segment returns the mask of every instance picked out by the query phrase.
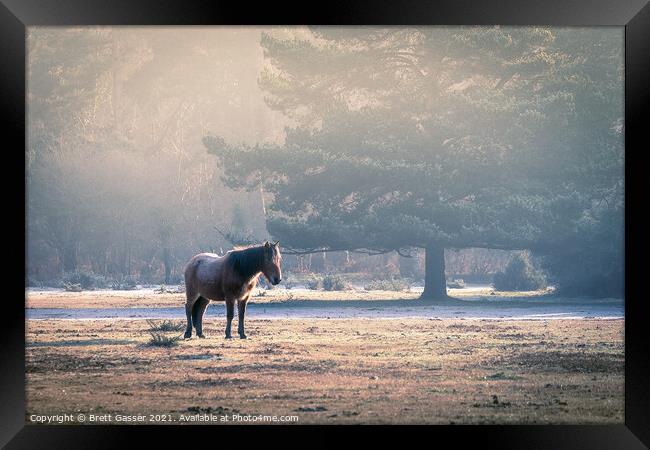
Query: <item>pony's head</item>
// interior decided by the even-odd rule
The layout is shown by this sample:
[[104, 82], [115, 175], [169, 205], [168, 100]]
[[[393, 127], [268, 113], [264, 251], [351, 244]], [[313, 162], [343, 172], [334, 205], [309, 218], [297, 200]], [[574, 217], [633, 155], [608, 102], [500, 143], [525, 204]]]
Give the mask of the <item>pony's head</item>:
[[271, 284], [276, 285], [281, 282], [281, 268], [280, 266], [282, 258], [278, 241], [271, 245], [268, 241], [263, 245], [264, 253], [262, 272], [267, 279]]

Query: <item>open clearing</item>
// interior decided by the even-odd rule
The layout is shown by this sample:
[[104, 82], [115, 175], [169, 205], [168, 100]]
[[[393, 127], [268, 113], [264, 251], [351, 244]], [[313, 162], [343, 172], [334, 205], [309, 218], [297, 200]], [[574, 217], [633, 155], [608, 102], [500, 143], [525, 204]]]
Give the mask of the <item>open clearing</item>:
[[[247, 319], [328, 319], [369, 318], [373, 319], [394, 318], [485, 318], [498, 319], [601, 318], [624, 318], [624, 303], [622, 299], [576, 299], [555, 297], [544, 291], [505, 293], [495, 292], [486, 287], [463, 289], [448, 289], [453, 300], [433, 303], [418, 300], [419, 292], [400, 292], [355, 290], [327, 292], [302, 289], [290, 289], [256, 290], [256, 295], [251, 298], [247, 310]], [[153, 289], [135, 291], [87, 291], [78, 293], [59, 291], [28, 291], [26, 295], [26, 314], [28, 319], [185, 319], [184, 294], [156, 294]], [[206, 317], [225, 317], [225, 306], [223, 302], [211, 302]]]
[[[185, 293], [156, 293], [154, 288], [145, 288], [134, 290], [88, 290], [80, 292], [69, 292], [62, 290], [26, 290], [26, 308], [157, 308], [182, 306], [185, 301]], [[290, 289], [284, 289], [278, 288], [267, 290], [256, 288], [251, 299], [251, 303], [258, 304], [264, 304], [285, 303], [295, 301], [370, 301], [415, 300], [421, 295], [421, 288], [415, 288], [408, 291], [397, 292], [393, 291], [368, 291], [364, 289], [353, 289], [341, 291], [330, 291], [303, 289], [298, 288]], [[449, 295], [455, 297], [470, 300], [491, 298], [493, 292], [500, 298], [516, 296], [522, 298], [539, 296], [549, 292], [544, 290], [512, 293], [497, 292], [488, 286], [481, 286], [459, 289], [448, 289]]]
[[310, 423], [525, 423], [588, 424], [623, 423], [624, 399], [624, 374], [623, 319], [596, 319], [510, 320], [394, 318], [390, 319], [263, 319], [251, 317], [247, 322], [248, 340], [225, 340], [222, 336], [225, 318], [213, 311], [205, 319], [207, 339], [182, 341], [173, 348], [147, 346], [149, 323], [142, 319], [28, 320], [26, 358], [27, 421], [31, 414], [141, 414], [161, 414], [178, 424], [180, 415], [214, 414], [297, 415], [299, 424]]

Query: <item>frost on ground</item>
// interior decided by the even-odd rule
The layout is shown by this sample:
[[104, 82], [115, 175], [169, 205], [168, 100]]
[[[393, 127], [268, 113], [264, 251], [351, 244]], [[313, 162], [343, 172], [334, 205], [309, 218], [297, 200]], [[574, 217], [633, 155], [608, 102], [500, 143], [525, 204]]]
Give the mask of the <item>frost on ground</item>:
[[[268, 291], [258, 290], [258, 295], [251, 297], [247, 311], [248, 317], [261, 319], [272, 318], [402, 318], [410, 317], [435, 318], [547, 319], [552, 318], [622, 318], [624, 313], [624, 303], [622, 299], [579, 299], [563, 298], [538, 292], [534, 294], [520, 292], [516, 295], [478, 295], [472, 291], [456, 294], [451, 289], [454, 299], [442, 302], [429, 302], [418, 300], [418, 294], [405, 292], [352, 290], [339, 292], [286, 290], [276, 289]], [[28, 292], [26, 302], [28, 319], [58, 319], [135, 318], [184, 319], [185, 294], [157, 294], [152, 292], [108, 293], [93, 291], [80, 293], [79, 292]], [[225, 308], [223, 302], [212, 302], [208, 308], [207, 317], [225, 317]]]
[[[155, 287], [128, 291], [102, 290], [71, 292], [60, 290], [40, 290], [28, 289], [25, 293], [27, 308], [92, 308], [175, 307], [182, 306], [185, 300], [185, 294], [181, 292], [173, 292], [173, 288], [157, 294]], [[412, 300], [418, 299], [423, 289], [415, 287], [407, 291], [370, 291], [360, 288], [341, 291], [333, 291], [313, 290], [300, 288], [286, 289], [279, 288], [268, 290], [256, 288], [250, 300], [250, 304], [288, 303], [304, 301], [339, 301], [350, 302]], [[469, 286], [463, 289], [448, 289], [449, 295], [457, 299], [470, 301], [479, 300], [493, 301], [501, 299], [517, 299], [548, 298], [551, 291], [545, 290], [525, 292], [496, 292], [488, 286]]]

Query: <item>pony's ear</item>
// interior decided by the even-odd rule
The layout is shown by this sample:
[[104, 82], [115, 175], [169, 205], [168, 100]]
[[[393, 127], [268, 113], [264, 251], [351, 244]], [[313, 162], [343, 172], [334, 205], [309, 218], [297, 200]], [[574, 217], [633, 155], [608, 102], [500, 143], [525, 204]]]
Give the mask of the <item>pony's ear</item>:
[[276, 241], [273, 245], [277, 247], [279, 247], [279, 242], [281, 241], [277, 240], [279, 241]]
[[265, 241], [265, 245], [264, 243], [265, 248], [269, 248], [270, 246], [269, 242], [267, 241]]

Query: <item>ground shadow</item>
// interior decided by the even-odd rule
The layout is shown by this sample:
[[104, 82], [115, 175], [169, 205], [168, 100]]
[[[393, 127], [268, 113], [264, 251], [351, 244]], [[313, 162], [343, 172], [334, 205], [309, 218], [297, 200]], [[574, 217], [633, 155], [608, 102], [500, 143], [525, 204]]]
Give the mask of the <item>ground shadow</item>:
[[249, 308], [285, 308], [289, 307], [322, 308], [334, 309], [339, 308], [352, 308], [375, 309], [403, 307], [432, 307], [441, 306], [478, 307], [483, 308], [487, 306], [496, 308], [505, 307], [511, 308], [515, 307], [548, 306], [556, 306], [620, 305], [624, 300], [613, 298], [598, 299], [586, 298], [565, 298], [547, 294], [538, 296], [504, 297], [497, 296], [449, 297], [443, 300], [413, 299], [397, 299], [383, 300], [379, 299], [349, 300], [306, 300], [296, 299], [265, 303], [250, 302]]
[[95, 339], [89, 340], [69, 340], [53, 342], [26, 342], [26, 347], [65, 347], [86, 346], [109, 345], [120, 345], [136, 343], [136, 341], [128, 340]]

